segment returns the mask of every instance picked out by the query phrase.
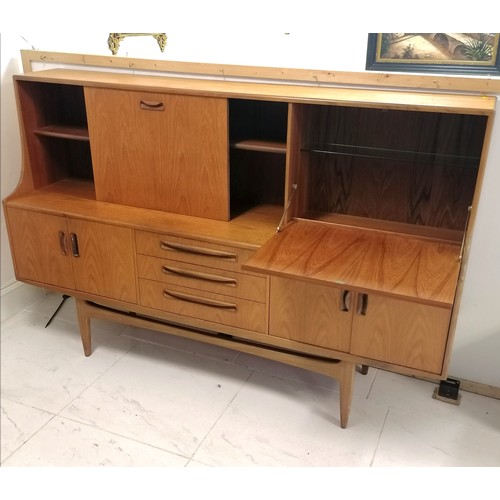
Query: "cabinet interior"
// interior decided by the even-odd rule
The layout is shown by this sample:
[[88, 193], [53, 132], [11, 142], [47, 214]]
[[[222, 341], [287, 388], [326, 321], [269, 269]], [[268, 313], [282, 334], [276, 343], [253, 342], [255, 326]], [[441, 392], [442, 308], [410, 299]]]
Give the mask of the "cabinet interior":
[[78, 180], [93, 181], [93, 173], [83, 87], [72, 85], [19, 81], [18, 86], [22, 118], [26, 132], [26, 139], [29, 158], [33, 178], [34, 188], [38, 189], [67, 178], [72, 178]]
[[423, 235], [427, 230], [444, 229], [449, 238], [459, 241], [465, 229], [469, 207], [472, 203], [480, 163], [487, 120], [486, 116], [401, 110], [305, 105], [300, 110], [300, 158], [297, 176], [300, 193], [295, 211], [296, 216], [311, 219], [342, 221], [352, 224], [366, 224], [368, 219], [393, 223], [393, 227], [403, 232], [413, 226], [419, 226]]
[[232, 217], [254, 205], [283, 205], [285, 180], [288, 104], [283, 102], [257, 101], [253, 100], [231, 99], [229, 103], [230, 174], [230, 188], [231, 210]]

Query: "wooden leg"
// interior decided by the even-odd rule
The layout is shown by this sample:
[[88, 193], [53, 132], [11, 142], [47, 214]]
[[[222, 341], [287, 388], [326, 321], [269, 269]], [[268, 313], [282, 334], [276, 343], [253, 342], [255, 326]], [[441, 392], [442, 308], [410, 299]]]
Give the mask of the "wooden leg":
[[354, 383], [355, 363], [342, 362], [338, 365], [340, 369], [337, 377], [340, 387], [340, 422], [341, 428], [346, 428], [348, 421], [352, 399], [353, 389]]
[[91, 345], [91, 337], [90, 316], [87, 310], [87, 303], [83, 300], [77, 299], [75, 300], [78, 320], [83, 347], [84, 353], [86, 357], [90, 356], [92, 352]]

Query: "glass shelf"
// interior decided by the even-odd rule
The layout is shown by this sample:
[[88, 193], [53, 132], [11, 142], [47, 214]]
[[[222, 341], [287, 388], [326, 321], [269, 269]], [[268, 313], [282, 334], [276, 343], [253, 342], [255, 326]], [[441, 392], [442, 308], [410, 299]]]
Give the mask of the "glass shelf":
[[472, 167], [478, 168], [480, 157], [432, 153], [370, 147], [343, 144], [325, 143], [321, 144], [308, 144], [301, 149], [302, 151], [314, 153], [360, 157], [416, 163], [438, 164], [443, 166]]

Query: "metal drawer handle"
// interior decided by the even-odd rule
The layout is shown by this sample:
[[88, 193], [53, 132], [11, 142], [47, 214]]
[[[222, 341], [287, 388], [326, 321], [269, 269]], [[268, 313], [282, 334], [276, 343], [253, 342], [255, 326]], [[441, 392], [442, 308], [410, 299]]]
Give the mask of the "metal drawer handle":
[[235, 286], [237, 285], [237, 280], [233, 278], [195, 271], [183, 269], [171, 266], [162, 266], [163, 273], [167, 274], [169, 273], [185, 277], [203, 280], [213, 282], [225, 284]]
[[217, 258], [230, 260], [237, 261], [237, 254], [232, 252], [228, 252], [188, 245], [163, 241], [160, 241], [160, 247], [164, 250], [174, 250], [192, 254], [213, 257]]
[[140, 100], [140, 108], [144, 110], [151, 111], [164, 111], [165, 108], [163, 102], [157, 101]]
[[216, 308], [235, 311], [237, 310], [237, 304], [229, 303], [207, 298], [199, 297], [184, 293], [165, 290], [164, 289], [163, 294], [166, 298], [171, 297], [184, 301]]

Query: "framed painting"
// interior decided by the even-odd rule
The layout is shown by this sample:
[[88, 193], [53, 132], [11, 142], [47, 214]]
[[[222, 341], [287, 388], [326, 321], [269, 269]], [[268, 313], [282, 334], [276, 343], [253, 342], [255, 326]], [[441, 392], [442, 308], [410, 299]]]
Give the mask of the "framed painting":
[[499, 33], [369, 33], [366, 66], [367, 70], [407, 72], [418, 72], [467, 74], [500, 75], [499, 38]]

